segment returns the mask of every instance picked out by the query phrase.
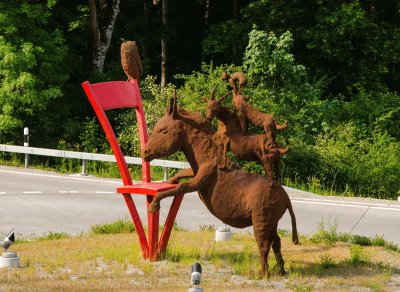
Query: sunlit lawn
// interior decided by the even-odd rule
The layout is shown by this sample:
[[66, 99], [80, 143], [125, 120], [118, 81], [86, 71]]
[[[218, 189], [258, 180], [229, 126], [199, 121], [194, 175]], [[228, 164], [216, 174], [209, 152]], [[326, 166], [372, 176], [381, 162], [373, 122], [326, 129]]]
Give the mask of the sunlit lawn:
[[0, 291], [24, 291], [73, 290], [185, 291], [191, 287], [190, 282], [191, 265], [198, 261], [203, 267], [203, 280], [200, 286], [206, 290], [250, 291], [274, 289], [303, 291], [352, 290], [395, 291], [400, 289], [400, 253], [386, 250], [382, 247], [363, 247], [346, 243], [326, 244], [316, 244], [302, 237], [300, 245], [295, 245], [290, 241], [290, 237], [284, 237], [282, 241], [282, 250], [288, 275], [283, 277], [277, 275], [274, 268], [275, 260], [271, 251], [269, 259], [271, 274], [269, 279], [258, 279], [255, 272], [259, 269], [257, 246], [251, 234], [235, 234], [233, 240], [224, 242], [214, 242], [214, 231], [179, 231], [173, 230], [166, 258], [158, 262], [150, 262], [142, 259], [136, 233], [101, 235], [84, 235], [77, 237], [48, 240], [24, 242], [13, 245], [10, 250], [16, 251], [20, 257], [22, 267], [18, 269], [0, 269]]

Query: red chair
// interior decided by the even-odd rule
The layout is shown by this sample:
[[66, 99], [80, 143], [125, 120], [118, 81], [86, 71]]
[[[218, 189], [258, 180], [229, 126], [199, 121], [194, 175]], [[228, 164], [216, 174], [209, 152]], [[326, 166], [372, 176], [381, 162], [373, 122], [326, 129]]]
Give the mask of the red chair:
[[144, 194], [147, 198], [147, 209], [152, 201], [153, 197], [159, 192], [173, 188], [177, 185], [158, 182], [151, 182], [149, 163], [142, 160], [142, 183], [133, 183], [128, 167], [114, 132], [106, 115], [105, 110], [129, 107], [133, 107], [136, 113], [137, 123], [139, 130], [141, 148], [143, 148], [148, 139], [145, 119], [141, 96], [137, 80], [128, 81], [116, 81], [92, 84], [87, 81], [81, 84], [101, 124], [110, 144], [116, 159], [123, 183], [123, 186], [117, 188], [117, 193], [122, 194], [127, 205], [138, 235], [143, 257], [154, 261], [157, 260], [160, 254], [165, 252], [174, 222], [183, 197], [183, 195], [176, 196], [173, 201], [167, 217], [160, 238], [158, 242], [159, 230], [159, 212], [151, 213], [147, 211], [148, 229], [148, 241], [147, 239], [140, 218], [133, 200], [131, 194]]

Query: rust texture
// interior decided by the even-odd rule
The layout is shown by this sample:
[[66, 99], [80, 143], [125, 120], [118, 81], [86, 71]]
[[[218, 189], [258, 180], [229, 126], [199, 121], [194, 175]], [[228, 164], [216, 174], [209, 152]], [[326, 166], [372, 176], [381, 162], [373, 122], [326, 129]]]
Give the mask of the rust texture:
[[135, 79], [139, 80], [143, 73], [143, 69], [141, 59], [139, 53], [138, 48], [135, 41], [127, 41], [121, 38], [122, 42], [120, 49], [121, 55], [121, 63], [123, 70], [127, 76], [128, 80]]
[[[277, 260], [278, 273], [285, 274], [284, 262], [281, 252], [281, 245], [277, 230], [278, 222], [285, 212], [289, 210], [292, 222], [292, 239], [294, 243], [298, 243], [296, 220], [289, 197], [285, 191], [279, 183], [270, 184], [268, 179], [263, 176], [244, 172], [226, 157], [226, 164], [224, 168], [218, 167], [218, 151], [219, 146], [214, 143], [214, 137], [215, 133], [210, 122], [199, 114], [187, 111], [177, 106], [176, 94], [174, 93], [165, 114], [156, 124], [149, 139], [142, 152], [142, 157], [147, 161], [167, 156], [172, 154], [179, 150], [183, 152], [191, 166], [191, 170], [184, 170], [167, 181], [171, 183], [178, 183], [177, 188], [156, 194], [149, 207], [152, 212], [160, 209], [160, 201], [164, 198], [184, 193], [197, 191], [201, 199], [210, 212], [224, 223], [237, 228], [242, 228], [253, 226], [255, 238], [258, 246], [261, 266], [259, 273], [263, 276], [268, 273], [268, 256], [271, 246]], [[180, 178], [193, 176], [188, 180], [183, 182], [179, 182]]]
[[280, 157], [287, 152], [288, 148], [284, 149], [277, 147], [276, 142], [270, 140], [267, 134], [254, 134], [246, 132], [246, 129], [242, 127], [241, 123], [237, 115], [226, 106], [222, 104], [222, 100], [228, 96], [228, 93], [218, 99], [215, 99], [215, 87], [211, 94], [211, 98], [207, 102], [207, 118], [210, 122], [215, 116], [218, 120], [218, 129], [215, 135], [215, 142], [219, 147], [220, 151], [218, 155], [218, 165], [221, 169], [226, 166], [226, 153], [229, 148], [239, 160], [254, 161], [258, 161], [262, 164], [271, 183], [273, 183], [274, 178], [273, 171], [273, 167], [275, 172], [275, 178], [279, 180], [280, 174]]
[[276, 139], [275, 134], [276, 130], [282, 130], [286, 128], [288, 124], [287, 120], [283, 125], [278, 124], [276, 120], [273, 115], [261, 112], [250, 104], [248, 102], [246, 97], [242, 95], [243, 88], [247, 85], [247, 79], [242, 72], [236, 72], [230, 76], [225, 72], [220, 79], [227, 80], [233, 89], [232, 90], [233, 97], [232, 102], [234, 106], [238, 112], [238, 116], [241, 122], [242, 127], [246, 127], [246, 122], [250, 123], [257, 127], [263, 128], [266, 134], [270, 140], [271, 146], [276, 146]]

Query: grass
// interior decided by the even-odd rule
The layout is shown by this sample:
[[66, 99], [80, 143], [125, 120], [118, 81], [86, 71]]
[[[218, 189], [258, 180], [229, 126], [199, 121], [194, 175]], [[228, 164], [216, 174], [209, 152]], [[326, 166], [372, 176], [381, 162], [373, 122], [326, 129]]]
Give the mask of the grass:
[[21, 241], [12, 246], [11, 250], [16, 251], [21, 259], [21, 269], [0, 269], [0, 291], [19, 291], [34, 290], [38, 291], [71, 290], [173, 291], [187, 291], [190, 286], [190, 267], [195, 262], [199, 262], [203, 267], [203, 280], [200, 286], [206, 290], [223, 291], [227, 289], [237, 291], [281, 290], [285, 291], [342, 290], [394, 291], [400, 289], [400, 252], [387, 249], [380, 239], [379, 246], [369, 245], [363, 246], [349, 242], [333, 241], [335, 231], [333, 227], [327, 231], [329, 240], [316, 242], [313, 238], [301, 237], [301, 245], [293, 245], [289, 232], [279, 231], [282, 238], [282, 251], [288, 276], [280, 277], [275, 270], [276, 261], [271, 251], [269, 258], [269, 263], [271, 275], [269, 279], [259, 279], [256, 273], [259, 268], [258, 250], [252, 234], [235, 234], [233, 240], [218, 243], [214, 241], [215, 231], [208, 227], [196, 232], [184, 230], [176, 225], [172, 233], [168, 249], [163, 260], [156, 262], [150, 262], [142, 259], [136, 234], [125, 228], [126, 219], [115, 222], [104, 224], [103, 228], [92, 228], [92, 233], [71, 237], [63, 233], [53, 233], [28, 241]]

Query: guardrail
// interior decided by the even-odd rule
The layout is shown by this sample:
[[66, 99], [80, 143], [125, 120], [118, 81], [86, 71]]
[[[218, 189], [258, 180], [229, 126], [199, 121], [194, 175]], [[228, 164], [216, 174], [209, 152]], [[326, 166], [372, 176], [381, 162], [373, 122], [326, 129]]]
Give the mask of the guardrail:
[[[97, 161], [112, 162], [116, 162], [115, 156], [107, 154], [100, 154], [83, 152], [69, 151], [41, 148], [22, 146], [16, 146], [12, 145], [0, 144], [0, 151], [5, 152], [18, 153], [25, 154], [25, 167], [28, 167], [29, 163], [29, 155], [37, 155], [54, 157], [65, 158], [78, 159], [82, 160], [82, 173], [80, 174], [87, 175], [86, 164], [86, 160]], [[164, 179], [167, 179], [168, 168], [174, 168], [183, 169], [190, 168], [189, 163], [185, 162], [174, 161], [166, 160], [157, 160], [157, 159], [150, 162], [150, 165], [155, 166], [164, 167]], [[132, 164], [141, 165], [142, 159], [137, 157], [132, 157], [126, 156], [125, 159], [128, 164]]]

